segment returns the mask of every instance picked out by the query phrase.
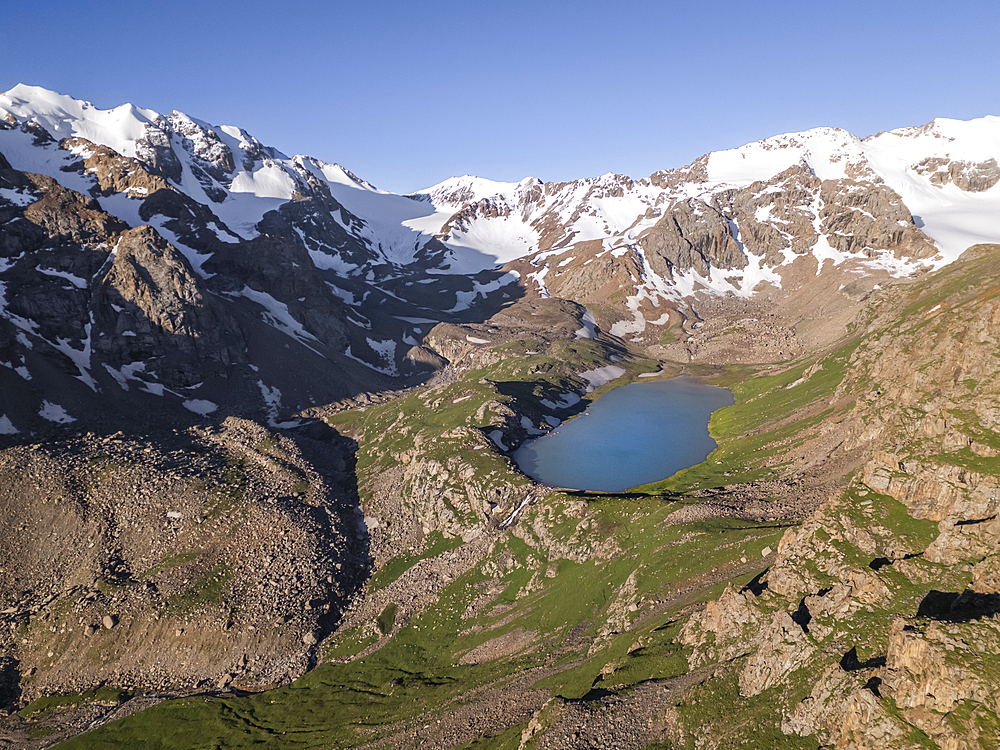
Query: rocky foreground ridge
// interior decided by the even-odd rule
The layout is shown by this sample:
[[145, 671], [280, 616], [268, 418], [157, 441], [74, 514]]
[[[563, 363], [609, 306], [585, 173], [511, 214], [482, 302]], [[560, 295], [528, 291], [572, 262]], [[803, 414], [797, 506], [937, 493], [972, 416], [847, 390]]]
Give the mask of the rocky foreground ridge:
[[999, 738], [996, 649], [1000, 641], [1000, 602], [997, 510], [1000, 497], [996, 411], [998, 366], [996, 248], [971, 251], [969, 260], [913, 287], [891, 290], [873, 306], [862, 337], [850, 346], [849, 367], [831, 402], [849, 394], [857, 400], [832, 429], [843, 437], [843, 450], [864, 449], [864, 458], [847, 490], [830, 498], [800, 529], [786, 531], [777, 548], [777, 556], [758, 588], [729, 589], [686, 624], [680, 639], [694, 648], [693, 666], [709, 661], [732, 661], [742, 696], [764, 695], [781, 685], [796, 684], [802, 698], [784, 708], [780, 729], [787, 734], [812, 736], [828, 747], [991, 747]]

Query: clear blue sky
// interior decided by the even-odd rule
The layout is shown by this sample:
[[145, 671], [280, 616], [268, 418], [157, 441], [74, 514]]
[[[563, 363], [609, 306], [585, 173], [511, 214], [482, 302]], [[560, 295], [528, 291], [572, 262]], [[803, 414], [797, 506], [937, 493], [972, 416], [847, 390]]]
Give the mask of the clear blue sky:
[[564, 3], [536, 2], [362, 1], [223, 2], [208, 0], [143, 3], [0, 0], [0, 90], [20, 82], [43, 86], [109, 108], [126, 101], [162, 112], [176, 109], [214, 124], [236, 124], [288, 154], [304, 153], [345, 166], [380, 187], [405, 193], [465, 172], [503, 181], [533, 175], [545, 181], [563, 181], [612, 171], [642, 177], [658, 169], [682, 166], [704, 153], [814, 126], [840, 126], [860, 136], [944, 117], [966, 119], [1000, 112], [1000, 4], [973, 0], [957, 3], [925, 2], [649, 2], [638, 0]]

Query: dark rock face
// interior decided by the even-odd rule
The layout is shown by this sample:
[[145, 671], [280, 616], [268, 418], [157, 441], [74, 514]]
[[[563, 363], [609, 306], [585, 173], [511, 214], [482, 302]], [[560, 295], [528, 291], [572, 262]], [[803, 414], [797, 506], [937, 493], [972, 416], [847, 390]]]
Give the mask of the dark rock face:
[[14, 205], [0, 206], [3, 255], [10, 265], [5, 274], [4, 307], [48, 341], [79, 340], [86, 337], [85, 326], [89, 319], [87, 283], [100, 269], [121, 232], [127, 229], [127, 225], [104, 212], [92, 198], [63, 187], [49, 177], [25, 174], [11, 169], [5, 160], [0, 166], [0, 187], [19, 190], [38, 199], [24, 207]]
[[152, 194], [139, 206], [139, 215], [145, 221], [151, 221], [157, 217], [165, 217], [162, 226], [176, 235], [182, 243], [199, 253], [205, 254], [213, 252], [226, 244], [220, 240], [216, 232], [208, 226], [214, 223], [223, 232], [235, 237], [226, 226], [208, 207], [173, 189], [161, 189]]
[[155, 123], [147, 125], [145, 135], [135, 142], [136, 157], [146, 165], [150, 172], [179, 183], [183, 172], [183, 167], [172, 148], [170, 140], [171, 128], [169, 122], [162, 118], [157, 118]]
[[310, 266], [316, 265], [320, 270], [333, 270], [338, 267], [362, 266], [367, 263], [384, 262], [372, 248], [347, 231], [333, 216], [338, 216], [345, 226], [356, 228], [363, 227], [363, 222], [348, 211], [330, 196], [329, 189], [326, 185], [317, 186], [312, 194], [284, 204], [276, 210], [266, 214], [259, 225], [262, 232], [272, 237], [281, 238], [292, 244], [305, 246], [305, 250], [330, 256], [330, 260], [321, 259], [317, 262], [304, 258], [298, 258]]
[[[45, 402], [58, 402], [76, 420], [99, 411], [110, 417], [126, 407], [117, 394], [132, 391], [125, 399], [154, 399], [155, 410], [178, 409], [180, 389], [206, 383], [218, 391], [208, 400], [224, 397], [274, 417], [279, 391], [286, 395], [281, 407], [291, 408], [311, 394], [287, 379], [297, 370], [295, 356], [309, 357], [308, 371], [333, 398], [354, 387], [336, 356], [348, 342], [343, 303], [330, 290], [295, 231], [294, 223], [306, 221], [305, 208], [292, 201], [286, 215], [275, 211], [261, 236], [247, 242], [230, 231], [211, 209], [175, 189], [139, 162], [78, 138], [60, 145], [83, 156], [70, 170], [92, 176], [94, 196], [123, 193], [135, 197], [140, 216], [168, 229], [185, 244], [183, 253], [150, 226], [132, 227], [104, 211], [95, 198], [64, 187], [52, 178], [14, 170], [6, 159], [0, 160], [0, 186], [8, 197], [0, 199], [0, 270], [3, 274], [0, 307], [0, 360], [8, 396], [0, 408], [24, 432], [32, 423], [46, 431], [53, 426], [42, 417]], [[272, 322], [269, 298], [289, 311], [308, 337], [327, 347], [324, 355], [301, 347], [278, 366], [250, 372], [251, 350], [260, 363], [274, 345], [252, 342], [282, 340], [290, 330], [286, 321]], [[345, 253], [368, 253], [333, 220], [315, 232], [328, 245], [338, 240]], [[247, 288], [263, 295], [263, 307], [240, 298]], [[260, 379], [267, 379], [271, 402], [262, 405]], [[191, 264], [210, 260], [207, 271]], [[140, 379], [140, 388], [130, 388], [127, 380]]]

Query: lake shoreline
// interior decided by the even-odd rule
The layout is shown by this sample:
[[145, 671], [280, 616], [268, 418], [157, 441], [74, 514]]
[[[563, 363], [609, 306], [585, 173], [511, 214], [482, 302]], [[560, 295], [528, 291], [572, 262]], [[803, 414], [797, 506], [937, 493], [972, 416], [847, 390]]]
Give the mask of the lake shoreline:
[[522, 444], [511, 456], [523, 473], [544, 484], [580, 491], [619, 492], [668, 477], [679, 470], [703, 461], [717, 445], [708, 433], [708, 422], [713, 411], [733, 403], [732, 393], [723, 387], [702, 383], [695, 375], [678, 375], [645, 382], [634, 381], [611, 389], [593, 401], [584, 412], [562, 423], [546, 435]]

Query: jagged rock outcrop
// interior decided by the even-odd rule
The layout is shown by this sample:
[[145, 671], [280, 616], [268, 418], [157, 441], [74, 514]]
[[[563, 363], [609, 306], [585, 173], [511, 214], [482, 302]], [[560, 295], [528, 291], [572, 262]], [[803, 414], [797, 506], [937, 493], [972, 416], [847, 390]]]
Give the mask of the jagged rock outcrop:
[[143, 163], [135, 159], [122, 156], [106, 146], [94, 144], [86, 139], [75, 137], [61, 141], [59, 147], [82, 157], [81, 161], [67, 167], [67, 171], [74, 168], [82, 174], [92, 175], [98, 180], [91, 192], [95, 197], [124, 193], [132, 197], [150, 195], [161, 189], [170, 189], [165, 179], [148, 171]]
[[915, 164], [911, 168], [917, 173], [928, 177], [931, 183], [939, 187], [952, 183], [961, 190], [969, 192], [986, 192], [1000, 181], [1000, 168], [995, 157], [981, 162], [971, 162], [960, 160], [953, 161], [946, 158], [930, 157]]
[[938, 250], [925, 234], [914, 224], [912, 215], [898, 194], [882, 182], [855, 182], [844, 180], [828, 180], [823, 182], [819, 194], [821, 204], [820, 219], [829, 244], [839, 252], [875, 258], [882, 252], [888, 251], [895, 258], [923, 259], [935, 256]]
[[709, 276], [711, 266], [722, 269], [744, 268], [748, 261], [733, 236], [729, 221], [712, 207], [700, 201], [688, 200], [673, 205], [656, 224], [641, 235], [638, 240], [653, 271], [666, 278], [673, 278], [675, 268], [679, 272], [692, 269], [702, 276]]
[[37, 194], [38, 200], [32, 202], [24, 208], [22, 216], [24, 220], [39, 227], [43, 231], [47, 244], [53, 246], [75, 244], [94, 245], [107, 242], [122, 231], [128, 228], [127, 224], [105, 212], [94, 199], [62, 186], [50, 178], [40, 175], [27, 175]]
[[677, 169], [661, 170], [653, 173], [649, 179], [651, 184], [663, 188], [673, 188], [686, 183], [703, 183], [708, 181], [708, 156], [702, 156], [687, 166]]
[[124, 232], [115, 248], [113, 261], [95, 292], [93, 350], [115, 369], [134, 363], [147, 364], [151, 359], [164, 384], [185, 387], [197, 383], [208, 374], [217, 374], [237, 363], [245, 361], [246, 342], [238, 325], [206, 291], [185, 258], [149, 226]]
[[749, 252], [764, 259], [767, 264], [780, 264], [792, 257], [808, 254], [819, 239], [816, 223], [815, 199], [823, 184], [804, 162], [787, 169], [770, 180], [753, 184], [746, 188], [722, 192], [716, 198], [716, 203], [721, 211], [738, 224], [740, 240]]

